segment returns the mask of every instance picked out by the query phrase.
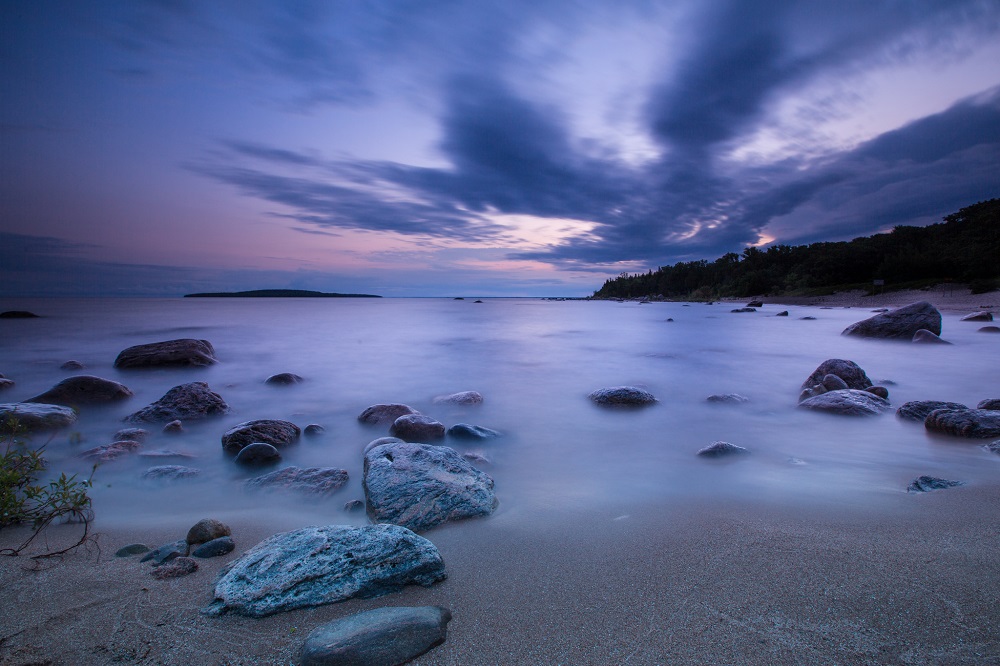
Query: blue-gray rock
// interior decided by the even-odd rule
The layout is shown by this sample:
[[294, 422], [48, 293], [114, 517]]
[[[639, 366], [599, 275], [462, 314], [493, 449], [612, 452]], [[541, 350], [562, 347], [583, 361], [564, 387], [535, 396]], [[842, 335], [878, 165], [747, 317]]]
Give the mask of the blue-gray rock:
[[800, 388], [805, 389], [822, 383], [824, 377], [830, 374], [837, 376], [846, 383], [848, 388], [862, 390], [874, 385], [863, 369], [852, 361], [840, 359], [828, 359], [819, 365], [814, 371], [803, 383]]
[[127, 557], [146, 553], [152, 550], [146, 544], [138, 543], [134, 543], [121, 547], [115, 554], [116, 557]]
[[484, 400], [482, 395], [476, 391], [464, 391], [446, 395], [438, 396], [433, 399], [433, 403], [440, 404], [445, 403], [449, 404], [466, 405], [474, 405], [481, 404]]
[[157, 367], [170, 367], [185, 366], [202, 367], [211, 365], [217, 362], [214, 347], [206, 340], [184, 339], [166, 341], [146, 344], [130, 347], [120, 352], [114, 363], [114, 367], [122, 369], [131, 369]]
[[226, 536], [231, 536], [232, 532], [230, 527], [217, 519], [207, 518], [199, 521], [188, 530], [185, 540], [189, 545], [199, 545]]
[[951, 345], [952, 343], [945, 340], [936, 335], [932, 332], [924, 329], [920, 329], [914, 333], [911, 342], [919, 344], [938, 344]]
[[753, 307], [743, 307], [739, 308], [733, 309], [729, 312], [734, 313], [749, 313], [756, 312], [756, 309]]
[[60, 366], [60, 370], [72, 371], [76, 371], [81, 370], [85, 368], [84, 364], [76, 360], [69, 360], [65, 362]]
[[308, 437], [317, 437], [325, 433], [326, 429], [322, 425], [316, 424], [308, 424], [303, 430], [303, 434]]
[[971, 321], [975, 322], [992, 321], [994, 320], [993, 314], [988, 312], [977, 312], [966, 315], [961, 318], [961, 321]]
[[392, 424], [398, 417], [408, 414], [417, 414], [418, 412], [411, 407], [400, 403], [374, 404], [366, 409], [357, 417], [359, 421], [368, 425], [379, 425], [387, 423]]
[[888, 401], [866, 391], [853, 389], [831, 391], [808, 398], [797, 404], [801, 408], [848, 416], [867, 416], [880, 414], [890, 409], [890, 405]]
[[925, 329], [938, 336], [941, 334], [941, 313], [926, 300], [880, 314], [853, 324], [844, 329], [842, 335], [846, 335], [875, 338], [911, 340], [918, 330]]
[[436, 547], [429, 541], [400, 526], [382, 524], [357, 527], [344, 525], [314, 526], [275, 535], [256, 545], [224, 569], [215, 585], [213, 601], [202, 612], [213, 616], [231, 612], [260, 618], [283, 611], [337, 602], [356, 597], [369, 598], [397, 591], [410, 584], [429, 586], [446, 578], [443, 560]]
[[396, 419], [390, 429], [390, 435], [411, 442], [419, 442], [426, 443], [436, 441], [444, 438], [446, 430], [443, 424], [427, 416], [420, 414], [406, 414]]
[[978, 328], [978, 332], [995, 333], [1000, 333], [1000, 327], [996, 326], [986, 326]]
[[490, 476], [477, 469], [450, 447], [403, 442], [375, 447], [365, 454], [363, 483], [369, 517], [373, 522], [391, 523], [404, 526], [415, 531], [424, 531], [446, 521], [492, 514], [498, 503], [493, 490], [494, 482]]
[[161, 465], [148, 468], [142, 474], [143, 479], [149, 481], [159, 481], [168, 482], [194, 478], [201, 474], [201, 469], [178, 465]]
[[598, 389], [588, 395], [589, 399], [601, 406], [620, 407], [639, 407], [653, 404], [658, 401], [651, 393], [640, 388], [628, 386], [620, 386]]
[[26, 432], [32, 432], [57, 429], [72, 425], [77, 419], [77, 413], [71, 408], [59, 405], [19, 402], [21, 403], [6, 403], [0, 404], [0, 433], [10, 432], [10, 425], [13, 421], [19, 430]]
[[698, 451], [697, 455], [703, 457], [715, 458], [728, 457], [746, 454], [750, 452], [745, 448], [728, 442], [718, 441]]
[[296, 374], [288, 372], [275, 374], [269, 377], [265, 380], [265, 383], [271, 385], [292, 385], [301, 383], [304, 379], [302, 377]]
[[958, 486], [964, 485], [964, 482], [960, 481], [949, 480], [923, 475], [914, 479], [907, 488], [908, 492], [926, 492]]
[[371, 449], [382, 444], [400, 443], [405, 441], [397, 437], [380, 437], [368, 443], [363, 450], [363, 454], [367, 454]]
[[977, 409], [986, 410], [1000, 410], [1000, 398], [995, 398], [991, 399], [985, 399], [981, 401], [977, 404]]
[[365, 505], [363, 500], [355, 499], [345, 502], [344, 510], [348, 512], [354, 512], [359, 511], [364, 509]]
[[184, 539], [165, 544], [147, 553], [139, 562], [152, 561], [154, 566], [158, 566], [177, 557], [187, 556], [189, 552], [189, 545]]
[[231, 454], [236, 454], [243, 448], [254, 443], [265, 443], [280, 449], [291, 445], [298, 441], [301, 432], [298, 426], [288, 421], [271, 419], [262, 419], [240, 423], [225, 432], [221, 439], [223, 450]]
[[223, 415], [229, 412], [229, 407], [219, 394], [213, 392], [205, 382], [193, 382], [173, 387], [160, 399], [125, 418], [125, 421], [132, 423], [165, 423], [176, 420], [191, 420]]
[[452, 438], [468, 440], [486, 440], [499, 437], [501, 433], [495, 430], [481, 426], [462, 423], [451, 426], [447, 431], [447, 435]]
[[103, 445], [86, 450], [78, 454], [82, 458], [92, 460], [99, 462], [109, 462], [125, 456], [139, 449], [141, 445], [139, 442], [128, 440], [121, 440], [107, 445]]
[[117, 431], [112, 438], [113, 441], [121, 441], [126, 440], [135, 441], [140, 443], [144, 442], [149, 435], [149, 431], [141, 428], [125, 428]]
[[245, 488], [249, 490], [271, 490], [295, 492], [323, 496], [332, 494], [343, 487], [349, 480], [348, 471], [332, 467], [323, 467], [303, 468], [292, 466], [250, 479], [245, 482]]
[[706, 400], [713, 403], [732, 404], [741, 404], [750, 402], [749, 398], [740, 394], [732, 393], [726, 394], [715, 394], [708, 396]]
[[928, 415], [932, 412], [939, 409], [958, 410], [964, 410], [969, 409], [966, 405], [958, 403], [942, 401], [928, 400], [922, 401], [912, 401], [905, 403], [897, 409], [896, 416], [902, 419], [924, 422]]
[[773, 316], [780, 317], [788, 317], [790, 313], [786, 310], [777, 313]]
[[812, 321], [816, 320], [816, 317], [810, 316], [802, 316], [804, 317], [800, 317], [800, 320]]
[[179, 577], [191, 574], [198, 570], [198, 563], [190, 557], [182, 556], [173, 559], [154, 569], [152, 572], [153, 577], [160, 579], [166, 579]]
[[850, 388], [844, 380], [835, 374], [826, 374], [821, 380], [821, 385], [828, 391], [842, 390]]
[[256, 442], [248, 445], [239, 450], [234, 460], [237, 464], [248, 466], [257, 466], [275, 464], [281, 460], [281, 455], [277, 448], [269, 444], [261, 442]]
[[983, 448], [990, 452], [997, 454], [1000, 454], [1000, 440], [997, 440], [983, 446]]
[[448, 609], [436, 606], [418, 607], [385, 607], [362, 612], [319, 626], [308, 635], [299, 652], [299, 665], [304, 666], [397, 666], [412, 660], [444, 642], [451, 614]]
[[235, 548], [235, 544], [230, 536], [223, 536], [204, 543], [200, 545], [191, 552], [191, 556], [201, 558], [208, 558], [221, 556], [232, 552]]
[[946, 409], [939, 409], [929, 413], [924, 422], [927, 430], [968, 438], [985, 438], [1000, 437], [1000, 411], [995, 410], [973, 409], [956, 410]]
[[116, 402], [132, 397], [133, 393], [124, 385], [114, 381], [90, 375], [81, 375], [67, 378], [57, 383], [54, 387], [43, 393], [28, 399], [24, 402], [55, 404], [69, 406], [104, 404]]

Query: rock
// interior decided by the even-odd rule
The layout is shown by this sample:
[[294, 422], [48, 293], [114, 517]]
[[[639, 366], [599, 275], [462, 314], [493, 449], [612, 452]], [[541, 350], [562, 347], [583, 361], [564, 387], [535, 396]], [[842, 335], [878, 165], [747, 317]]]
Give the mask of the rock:
[[380, 425], [386, 423], [392, 423], [401, 416], [411, 414], [417, 414], [418, 412], [406, 404], [394, 403], [388, 404], [379, 404], [373, 405], [367, 408], [358, 416], [358, 420], [369, 425]]
[[214, 588], [214, 599], [202, 612], [213, 616], [231, 612], [256, 617], [261, 617], [288, 610], [337, 602], [356, 597], [369, 598], [396, 591], [409, 584], [428, 586], [445, 579], [444, 563], [439, 552], [431, 542], [400, 526], [383, 524], [357, 527], [338, 525], [308, 527], [272, 536], [249, 550], [223, 571]]
[[419, 414], [407, 414], [396, 419], [390, 429], [391, 435], [409, 442], [430, 442], [443, 439], [445, 435], [445, 426], [439, 422], [427, 416]]
[[752, 300], [746, 304], [747, 309], [748, 308], [759, 308], [763, 307], [763, 302], [759, 300]]
[[85, 368], [84, 364], [76, 360], [70, 360], [63, 363], [60, 367], [60, 369], [68, 371], [76, 371], [81, 370]]
[[778, 313], [773, 316], [780, 317], [785, 317], [789, 316], [789, 312], [786, 310]]
[[125, 386], [117, 382], [89, 375], [82, 375], [67, 378], [61, 381], [48, 391], [28, 399], [24, 402], [56, 404], [70, 406], [111, 403], [123, 400], [133, 396], [133, 392]]
[[118, 557], [127, 557], [146, 553], [150, 551], [150, 547], [145, 544], [139, 543], [136, 543], [124, 546], [116, 551], [115, 556]]
[[750, 402], [749, 398], [740, 394], [732, 393], [727, 394], [714, 394], [707, 397], [706, 400], [713, 403], [734, 404], [741, 404]]
[[930, 331], [922, 329], [915, 332], [911, 340], [913, 343], [926, 344], [941, 344], [950, 345], [953, 344], [941, 338]]
[[325, 433], [326, 429], [322, 425], [316, 424], [308, 424], [303, 430], [303, 434], [308, 437], [317, 437]]
[[363, 453], [366, 454], [373, 448], [382, 444], [397, 443], [401, 443], [405, 441], [396, 437], [382, 437], [371, 441], [364, 447]]
[[427, 530], [443, 522], [491, 514], [498, 503], [493, 490], [494, 483], [491, 477], [473, 466], [450, 447], [404, 442], [377, 446], [365, 454], [363, 483], [369, 519], [375, 522], [393, 523], [417, 531]]
[[229, 526], [216, 519], [207, 518], [199, 521], [188, 530], [185, 540], [189, 545], [199, 545], [226, 536], [231, 536], [232, 532]]
[[185, 540], [179, 540], [162, 545], [154, 550], [148, 552], [139, 562], [152, 561], [154, 566], [158, 566], [162, 564], [178, 557], [186, 557], [189, 552], [189, 546]]
[[965, 410], [969, 409], [966, 405], [958, 403], [941, 401], [928, 400], [924, 401], [912, 401], [905, 403], [896, 410], [896, 417], [903, 419], [924, 422], [927, 416], [932, 412], [939, 409], [956, 410]]
[[383, 607], [354, 614], [317, 627], [308, 635], [299, 652], [299, 665], [304, 666], [332, 666], [337, 665], [394, 666], [408, 662], [446, 641], [447, 625], [452, 616], [448, 609], [437, 606], [418, 607]]
[[960, 321], [973, 321], [975, 322], [992, 321], [994, 320], [993, 314], [989, 312], [975, 312], [962, 317]]
[[142, 479], [149, 481], [172, 481], [191, 478], [202, 474], [200, 469], [177, 465], [162, 465], [149, 468], [142, 473]]
[[149, 431], [141, 428], [125, 428], [117, 431], [114, 435], [112, 439], [116, 441], [128, 440], [143, 443], [149, 435]]
[[1000, 410], [1000, 398], [994, 398], [992, 399], [984, 399], [978, 403], [976, 409], [985, 410]]
[[146, 344], [130, 347], [120, 352], [114, 363], [114, 368], [127, 369], [185, 366], [202, 367], [211, 365], [217, 362], [213, 346], [206, 340], [184, 339], [166, 341]]
[[440, 404], [444, 403], [462, 405], [477, 405], [483, 403], [483, 397], [478, 391], [464, 391], [446, 395], [438, 396], [433, 399], [434, 404]]
[[837, 376], [845, 382], [849, 388], [863, 390], [873, 385], [863, 369], [852, 361], [839, 359], [828, 359], [819, 365], [816, 369], [803, 383], [801, 388], [808, 388], [817, 384], [821, 384], [824, 377], [830, 374]]
[[850, 388], [846, 382], [838, 376], [834, 374], [827, 374], [822, 378], [820, 383], [827, 391], [844, 390]]
[[722, 457], [728, 457], [736, 455], [741, 455], [749, 453], [746, 448], [722, 441], [718, 441], [698, 451], [697, 455], [703, 457], [717, 458]]
[[969, 438], [988, 438], [1000, 436], [1000, 411], [977, 409], [954, 410], [948, 409], [939, 409], [929, 413], [924, 422], [926, 429], [951, 435]]
[[821, 384], [816, 384], [816, 385], [803, 389], [800, 393], [798, 400], [799, 403], [809, 398], [826, 393], [827, 389]]
[[100, 462], [109, 462], [122, 457], [139, 449], [141, 445], [140, 443], [132, 440], [121, 440], [113, 443], [92, 448], [82, 452], [78, 455], [82, 458], [93, 460]]
[[589, 398], [598, 405], [616, 407], [639, 407], [656, 403], [657, 399], [649, 392], [636, 387], [626, 386], [599, 389], [589, 394]]
[[348, 512], [354, 512], [358, 511], [363, 510], [365, 506], [364, 501], [358, 499], [354, 499], [345, 503], [344, 510]]
[[1000, 327], [996, 326], [985, 326], [978, 329], [978, 332], [995, 333], [1000, 333]]
[[188, 557], [178, 557], [152, 571], [153, 578], [162, 579], [166, 579], [184, 576], [193, 573], [198, 570], [198, 565], [196, 561]]
[[9, 432], [11, 419], [15, 420], [18, 428], [26, 432], [31, 432], [63, 428], [73, 424], [77, 418], [76, 412], [68, 407], [43, 403], [22, 403], [0, 403], [0, 433]]
[[747, 313], [756, 312], [756, 309], [752, 307], [744, 307], [738, 308], [730, 310], [731, 313]]
[[155, 450], [138, 452], [139, 457], [162, 459], [174, 458], [185, 459], [193, 459], [197, 457], [192, 454], [184, 452], [164, 449], [159, 449]]
[[810, 316], [804, 316], [799, 318], [802, 320], [812, 321], [816, 320], [816, 317]]
[[889, 396], [889, 390], [883, 386], [872, 386], [865, 389], [864, 390], [869, 392], [883, 399], [888, 400]]
[[277, 448], [283, 448], [294, 444], [299, 438], [301, 432], [298, 426], [288, 421], [269, 419], [263, 419], [245, 422], [232, 427], [223, 434], [221, 439], [223, 450], [231, 454], [236, 454], [243, 448], [253, 443], [265, 443]]
[[965, 485], [962, 481], [945, 480], [940, 478], [923, 475], [914, 479], [907, 488], [907, 492], [926, 492], [958, 486]]
[[193, 382], [172, 387], [165, 395], [155, 402], [125, 418], [125, 421], [132, 423], [165, 423], [175, 420], [199, 419], [226, 414], [230, 411], [229, 407], [219, 394], [212, 392], [206, 382]]
[[993, 453], [1000, 454], [1000, 439], [990, 443], [983, 446], [984, 449]]
[[273, 375], [264, 380], [266, 384], [275, 385], [292, 385], [301, 383], [304, 379], [300, 376], [293, 373], [286, 372]]
[[933, 305], [926, 301], [922, 301], [857, 322], [847, 327], [841, 334], [861, 337], [911, 340], [918, 330], [924, 329], [938, 336], [941, 334], [941, 314]]
[[260, 442], [256, 442], [248, 445], [239, 450], [234, 460], [237, 464], [248, 466], [260, 466], [274, 464], [281, 460], [281, 455], [277, 448], [270, 444]]
[[859, 416], [876, 415], [891, 409], [888, 401], [863, 390], [848, 389], [832, 391], [805, 399], [797, 405], [802, 408], [848, 416]]
[[491, 465], [493, 461], [487, 455], [475, 452], [466, 452], [461, 455], [464, 458], [474, 465]]
[[40, 316], [28, 311], [5, 311], [0, 313], [0, 319], [15, 319], [38, 318]]
[[313, 495], [329, 495], [343, 487], [349, 480], [348, 471], [332, 467], [324, 467], [302, 468], [292, 466], [250, 479], [244, 483], [247, 490], [279, 490], [306, 493]]
[[11, 388], [15, 385], [15, 382], [9, 379], [5, 378], [0, 378], [0, 390], [3, 390]]
[[470, 440], [484, 440], [491, 439], [501, 436], [500, 432], [482, 426], [461, 423], [451, 426], [447, 431], [447, 435], [452, 438]]
[[191, 552], [191, 556], [205, 559], [225, 555], [235, 550], [235, 544], [230, 536], [222, 536], [204, 543], [200, 545]]
[[183, 423], [179, 420], [174, 420], [164, 425], [162, 429], [162, 433], [167, 434], [178, 434], [184, 432]]

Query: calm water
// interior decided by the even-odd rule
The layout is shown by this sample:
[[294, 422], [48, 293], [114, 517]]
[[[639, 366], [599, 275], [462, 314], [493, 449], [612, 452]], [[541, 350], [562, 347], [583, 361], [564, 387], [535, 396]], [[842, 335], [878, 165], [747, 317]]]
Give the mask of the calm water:
[[[142, 470], [157, 462], [135, 456], [104, 464], [97, 470], [93, 494], [99, 524], [185, 523], [204, 516], [263, 515], [288, 528], [317, 523], [363, 523], [364, 515], [343, 513], [344, 502], [361, 497], [362, 448], [388, 431], [359, 425], [355, 417], [372, 403], [404, 402], [446, 424], [473, 423], [502, 431], [504, 436], [484, 446], [450, 442], [456, 449], [487, 454], [501, 504], [493, 520], [535, 521], [542, 528], [563, 510], [626, 513], [657, 502], [684, 503], [722, 496], [771, 502], [870, 505], [901, 492], [915, 475], [930, 474], [980, 484], [996, 484], [1000, 458], [981, 449], [982, 442], [929, 436], [920, 424], [899, 421], [892, 415], [858, 419], [827, 416], [795, 408], [800, 384], [825, 358], [838, 357], [857, 361], [874, 381], [891, 380], [890, 399], [895, 406], [916, 398], [955, 401], [973, 406], [985, 397], [1000, 397], [1000, 340], [948, 313], [942, 335], [955, 346], [926, 346], [858, 340], [839, 335], [844, 326], [870, 315], [868, 310], [767, 306], [755, 314], [730, 314], [734, 306], [490, 299], [481, 304], [447, 299], [316, 300], [308, 299], [7, 300], [0, 309], [28, 309], [45, 318], [0, 321], [0, 372], [17, 382], [0, 399], [9, 403], [38, 394], [70, 374], [59, 367], [70, 358], [86, 364], [84, 372], [126, 383], [136, 396], [114, 407], [85, 409], [74, 429], [56, 434], [46, 448], [52, 469], [85, 473], [90, 468], [77, 457], [81, 450], [110, 442], [123, 417], [162, 396], [172, 385], [204, 380], [228, 402], [233, 412], [224, 418], [186, 423], [183, 435], [164, 435], [154, 426], [145, 448], [181, 450], [198, 456], [185, 464], [203, 469], [201, 478], [162, 486], [141, 481]], [[324, 425], [326, 433], [285, 451], [284, 465], [345, 467], [352, 478], [347, 487], [326, 501], [244, 494], [241, 482], [250, 475], [223, 456], [219, 436], [233, 424], [261, 417]], [[117, 353], [128, 346], [183, 337], [207, 338], [221, 361], [211, 368], [121, 372], [111, 367]], [[638, 411], [611, 411], [593, 406], [586, 396], [593, 389], [624, 384], [643, 386], [660, 398], [658, 405]], [[694, 452], [718, 439], [750, 448], [752, 455], [728, 462], [699, 460]], [[461, 390], [481, 391], [486, 402], [474, 407], [434, 405], [433, 397]], [[295, 372], [307, 380], [299, 386], [271, 387], [263, 379], [277, 372]], [[745, 394], [752, 402], [738, 406], [707, 404], [708, 394], [729, 392]], [[786, 308], [790, 317], [771, 316]]]

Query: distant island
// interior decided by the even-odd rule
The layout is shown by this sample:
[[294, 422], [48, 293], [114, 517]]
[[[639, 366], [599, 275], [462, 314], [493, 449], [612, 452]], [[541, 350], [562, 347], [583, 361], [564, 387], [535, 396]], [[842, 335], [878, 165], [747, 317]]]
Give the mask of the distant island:
[[378, 295], [362, 294], [348, 294], [289, 289], [264, 289], [232, 292], [213, 292], [186, 294], [183, 298], [221, 298], [225, 297], [246, 298], [382, 298]]

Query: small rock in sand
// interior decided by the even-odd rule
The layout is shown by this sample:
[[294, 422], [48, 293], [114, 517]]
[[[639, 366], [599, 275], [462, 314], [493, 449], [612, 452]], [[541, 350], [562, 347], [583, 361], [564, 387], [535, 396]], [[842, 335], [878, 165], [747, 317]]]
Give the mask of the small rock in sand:
[[152, 561], [154, 566], [158, 566], [175, 558], [187, 556], [189, 552], [189, 544], [183, 539], [162, 545], [156, 549], [148, 552], [139, 562]]
[[132, 544], [121, 547], [115, 554], [116, 557], [127, 557], [146, 553], [150, 551], [150, 547], [145, 544], [137, 543]]
[[160, 579], [166, 579], [179, 577], [191, 574], [198, 570], [198, 565], [196, 561], [188, 557], [177, 557], [168, 563], [154, 569], [152, 572], [153, 577]]
[[223, 536], [204, 543], [200, 545], [191, 552], [191, 556], [205, 559], [224, 555], [232, 552], [235, 548], [235, 544], [230, 536]]
[[964, 482], [960, 481], [948, 480], [930, 476], [922, 475], [911, 482], [907, 489], [908, 492], [926, 492], [958, 486], [964, 485]]

